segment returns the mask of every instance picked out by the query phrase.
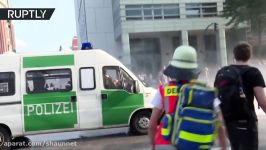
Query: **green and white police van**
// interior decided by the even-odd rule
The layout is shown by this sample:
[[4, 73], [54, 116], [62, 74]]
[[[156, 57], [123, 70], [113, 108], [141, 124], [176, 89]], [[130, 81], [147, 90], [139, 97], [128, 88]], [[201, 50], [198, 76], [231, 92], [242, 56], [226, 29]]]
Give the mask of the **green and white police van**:
[[151, 109], [150, 100], [155, 91], [152, 87], [147, 87], [129, 70], [119, 61], [104, 51], [96, 50], [77, 51], [71, 52], [59, 52], [44, 54], [5, 54], [0, 56], [0, 145], [3, 141], [8, 142], [15, 138], [33, 134], [49, 133], [82, 130], [129, 126], [132, 132], [138, 134], [146, 134], [148, 130], [149, 120], [151, 113]]

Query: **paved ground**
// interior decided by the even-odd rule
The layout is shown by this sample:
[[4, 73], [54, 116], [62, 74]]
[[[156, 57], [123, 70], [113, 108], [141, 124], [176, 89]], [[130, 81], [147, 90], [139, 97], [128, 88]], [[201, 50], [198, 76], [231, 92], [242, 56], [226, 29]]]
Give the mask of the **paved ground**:
[[[127, 134], [127, 127], [122, 129], [108, 129], [97, 131], [75, 132], [65, 133], [44, 135], [32, 136], [28, 137], [34, 142], [42, 142], [44, 147], [37, 146], [24, 149], [27, 150], [56, 150], [60, 149], [65, 150], [77, 149], [82, 150], [149, 150], [150, 148], [148, 138], [147, 136], [131, 136]], [[259, 122], [259, 130], [260, 150], [266, 150], [266, 115], [261, 111], [263, 110], [258, 110]], [[85, 135], [88, 137], [80, 137], [80, 134]], [[217, 146], [212, 149], [217, 150], [219, 149]], [[62, 146], [62, 144], [68, 144], [68, 146]]]

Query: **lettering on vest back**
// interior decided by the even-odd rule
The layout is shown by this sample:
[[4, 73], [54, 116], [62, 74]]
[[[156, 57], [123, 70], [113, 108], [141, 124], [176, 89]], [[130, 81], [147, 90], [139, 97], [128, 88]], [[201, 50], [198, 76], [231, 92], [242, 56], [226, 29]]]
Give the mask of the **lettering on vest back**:
[[164, 89], [164, 95], [167, 96], [178, 96], [177, 89], [179, 87], [175, 86], [166, 86]]

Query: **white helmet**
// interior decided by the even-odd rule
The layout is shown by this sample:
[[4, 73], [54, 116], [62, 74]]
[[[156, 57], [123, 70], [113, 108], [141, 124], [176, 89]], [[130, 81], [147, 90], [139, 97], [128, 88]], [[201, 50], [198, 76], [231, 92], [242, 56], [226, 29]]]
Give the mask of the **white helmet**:
[[173, 55], [173, 57], [168, 66], [164, 71], [164, 74], [172, 78], [175, 78], [179, 80], [190, 80], [196, 78], [199, 73], [198, 68], [197, 59], [197, 55], [196, 51], [193, 47], [184, 45], [177, 47]]

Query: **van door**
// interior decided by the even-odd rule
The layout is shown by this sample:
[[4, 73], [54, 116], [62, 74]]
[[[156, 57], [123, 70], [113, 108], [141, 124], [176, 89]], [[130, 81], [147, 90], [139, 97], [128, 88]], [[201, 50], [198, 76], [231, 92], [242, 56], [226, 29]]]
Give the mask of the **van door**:
[[132, 113], [139, 108], [143, 108], [144, 106], [144, 101], [143, 93], [134, 93], [134, 82], [133, 78], [128, 75], [126, 71], [119, 67], [113, 66], [106, 66], [102, 68], [103, 74], [103, 80], [104, 90], [101, 91], [102, 105], [103, 126], [115, 126], [128, 125], [129, 121], [129, 118]]
[[[65, 130], [73, 130], [74, 128], [78, 128], [77, 99], [76, 96], [76, 87], [74, 83], [76, 83], [75, 73], [73, 68], [74, 62], [74, 55], [62, 55], [60, 56], [32, 57], [24, 57], [23, 62], [22, 81], [24, 81], [22, 86], [23, 90], [23, 104], [24, 128], [25, 132], [38, 132], [43, 131], [47, 132], [51, 131], [53, 132], [56, 130], [60, 131]], [[55, 65], [56, 67], [52, 66]]]
[[101, 102], [99, 99], [100, 92], [96, 88], [96, 79], [97, 79], [94, 67], [83, 67], [79, 69], [79, 87], [77, 95], [79, 106], [79, 112], [80, 124], [80, 128], [85, 129], [102, 127], [101, 122], [101, 115], [100, 117], [101, 111]]

